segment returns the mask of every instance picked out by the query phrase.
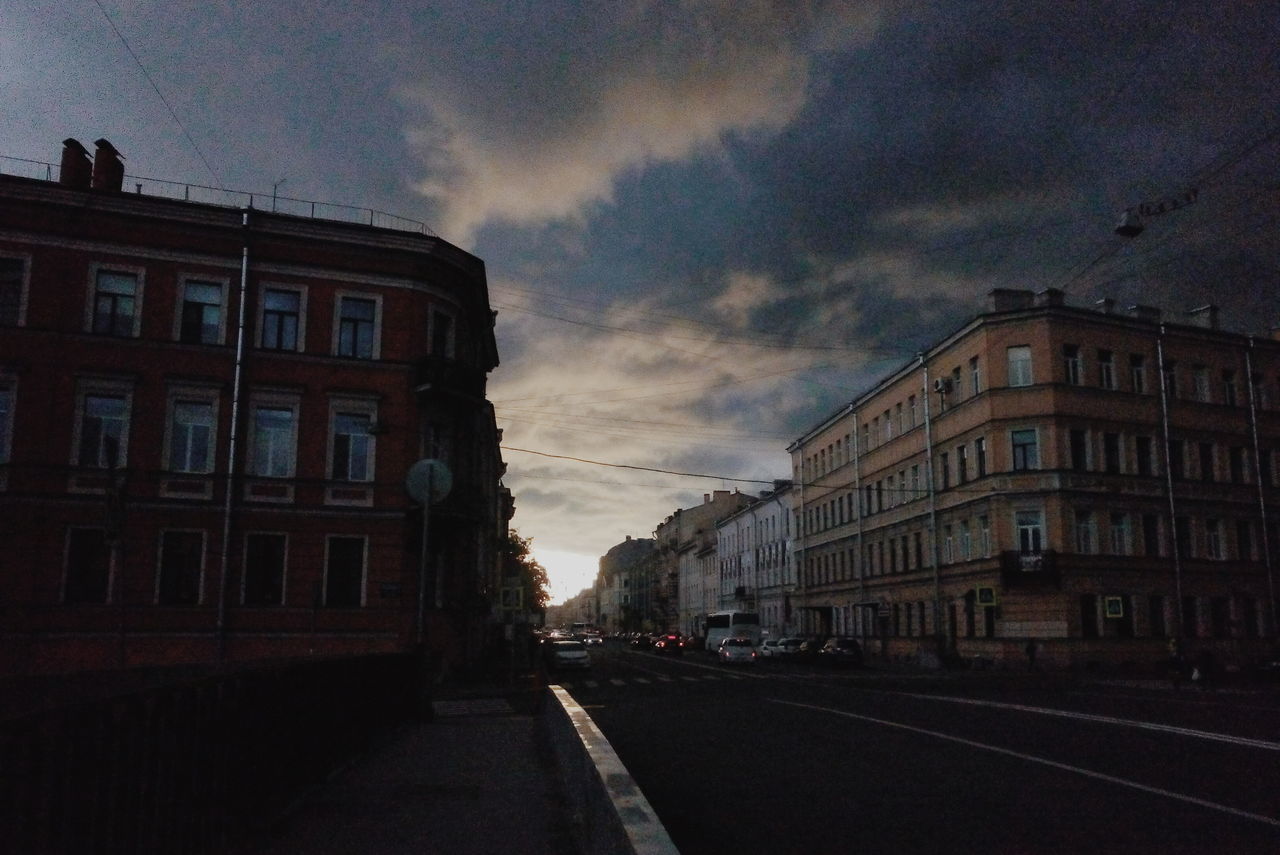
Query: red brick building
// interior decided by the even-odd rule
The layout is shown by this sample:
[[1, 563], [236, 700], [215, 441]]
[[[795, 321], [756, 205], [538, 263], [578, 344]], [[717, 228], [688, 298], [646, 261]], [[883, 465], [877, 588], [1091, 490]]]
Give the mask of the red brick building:
[[[100, 140], [95, 158], [68, 139], [58, 180], [0, 177], [0, 674], [407, 650], [420, 638], [443, 659], [463, 663], [481, 657], [500, 565], [498, 552], [511, 511], [485, 377], [499, 363], [482, 260], [424, 232], [260, 211], [247, 196], [240, 207], [160, 197], [155, 184], [122, 193], [123, 165], [110, 144]], [[424, 561], [419, 506], [405, 491], [405, 472], [419, 458], [440, 458], [452, 471], [453, 491], [431, 511]]]

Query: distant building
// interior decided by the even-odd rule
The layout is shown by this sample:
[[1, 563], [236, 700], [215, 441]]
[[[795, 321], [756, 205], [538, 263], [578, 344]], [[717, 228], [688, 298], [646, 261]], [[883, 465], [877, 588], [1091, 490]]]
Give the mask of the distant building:
[[719, 569], [716, 557], [716, 524], [719, 520], [744, 507], [751, 501], [749, 497], [738, 492], [716, 491], [704, 496], [703, 504], [695, 507], [677, 510], [656, 528], [655, 534], [660, 562], [655, 572], [669, 581], [674, 575], [677, 593], [677, 614], [678, 630], [685, 635], [703, 635], [706, 614], [719, 610], [720, 594]]
[[[100, 140], [94, 160], [75, 140], [66, 141], [58, 180], [0, 177], [0, 674], [52, 672], [184, 662], [235, 661], [414, 649], [421, 634], [438, 658], [462, 666], [483, 656], [511, 504], [485, 379], [498, 360], [483, 262], [430, 234], [317, 218], [223, 205], [160, 197], [157, 184], [122, 193], [123, 163], [109, 143]], [[405, 490], [406, 471], [419, 458], [442, 459], [452, 472], [452, 491], [431, 510], [427, 554], [422, 556], [422, 515]], [[420, 568], [425, 570], [424, 624], [418, 622]]]
[[656, 629], [653, 610], [654, 596], [654, 569], [655, 541], [647, 538], [634, 539], [627, 535], [625, 541], [614, 546], [600, 559], [596, 587], [600, 607], [599, 624], [606, 631], [648, 631]]
[[1280, 342], [1220, 331], [1213, 307], [1197, 310], [1184, 323], [1161, 322], [1159, 310], [1139, 306], [1121, 313], [1107, 300], [1093, 310], [1065, 306], [1060, 292], [992, 291], [990, 307], [792, 443], [796, 504], [797, 604], [803, 631], [858, 635], [875, 654], [890, 658], [950, 656], [1017, 661], [1031, 639], [1041, 646], [1041, 659], [1067, 665], [1156, 661], [1166, 656], [1171, 640], [1240, 663], [1272, 646], [1276, 636], [1277, 446], [1280, 441]]
[[795, 568], [792, 559], [792, 524], [794, 491], [789, 481], [775, 482], [775, 490], [763, 493], [744, 508], [717, 521], [717, 558], [719, 566], [719, 609], [759, 612], [761, 628], [768, 636], [781, 637], [791, 633], [791, 599], [795, 590]]

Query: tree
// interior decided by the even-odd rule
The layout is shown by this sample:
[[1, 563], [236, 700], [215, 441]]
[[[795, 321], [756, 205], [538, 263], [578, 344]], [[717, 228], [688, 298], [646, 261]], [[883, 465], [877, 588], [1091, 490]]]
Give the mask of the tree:
[[550, 600], [549, 581], [546, 569], [533, 557], [531, 550], [532, 538], [521, 538], [515, 530], [510, 530], [504, 547], [505, 559], [504, 564], [506, 577], [515, 576], [519, 578], [526, 606], [530, 611], [545, 611]]

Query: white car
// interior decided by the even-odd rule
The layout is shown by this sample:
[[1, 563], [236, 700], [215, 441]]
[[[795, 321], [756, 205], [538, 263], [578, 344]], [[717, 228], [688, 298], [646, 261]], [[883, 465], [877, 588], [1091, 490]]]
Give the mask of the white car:
[[779, 651], [780, 639], [765, 639], [761, 644], [758, 651], [761, 658], [768, 658], [780, 655]]
[[598, 646], [603, 644], [603, 637], [598, 633], [589, 633], [584, 636], [583, 642], [589, 646]]
[[578, 641], [564, 640], [546, 641], [546, 663], [549, 668], [554, 670], [575, 668], [582, 669], [589, 669], [591, 665], [590, 656], [584, 643]]
[[756, 662], [758, 654], [751, 640], [747, 638], [726, 638], [721, 643], [717, 654], [720, 662], [729, 664], [738, 663], [748, 664]]

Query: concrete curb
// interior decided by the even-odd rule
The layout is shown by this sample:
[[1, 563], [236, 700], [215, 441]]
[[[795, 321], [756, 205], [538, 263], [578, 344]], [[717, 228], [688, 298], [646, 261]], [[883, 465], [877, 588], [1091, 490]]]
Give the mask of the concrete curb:
[[575, 836], [582, 852], [607, 855], [679, 855], [664, 827], [607, 740], [585, 711], [560, 686], [549, 686], [554, 703], [548, 703], [543, 717], [563, 775], [575, 826]]

